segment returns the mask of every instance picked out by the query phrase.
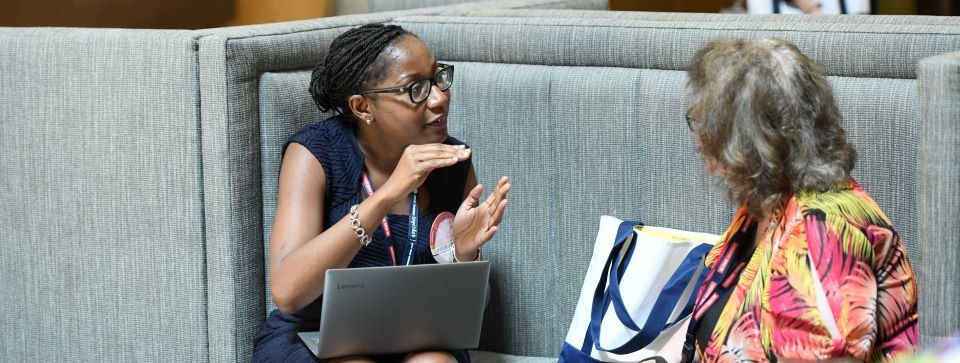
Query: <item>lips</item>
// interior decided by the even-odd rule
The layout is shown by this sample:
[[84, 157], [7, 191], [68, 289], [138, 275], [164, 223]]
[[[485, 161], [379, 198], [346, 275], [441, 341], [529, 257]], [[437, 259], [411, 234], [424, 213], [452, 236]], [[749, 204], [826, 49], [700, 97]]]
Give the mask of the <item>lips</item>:
[[427, 123], [427, 126], [432, 127], [445, 127], [447, 124], [447, 116], [443, 115], [445, 116], [440, 116]]

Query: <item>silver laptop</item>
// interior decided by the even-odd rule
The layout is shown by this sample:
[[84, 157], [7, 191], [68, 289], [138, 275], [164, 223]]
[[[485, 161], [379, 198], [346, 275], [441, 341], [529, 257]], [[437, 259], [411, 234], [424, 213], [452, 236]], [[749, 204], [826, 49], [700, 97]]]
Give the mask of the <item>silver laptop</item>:
[[429, 350], [472, 349], [478, 347], [487, 294], [490, 265], [488, 261], [457, 263], [326, 270], [320, 326], [318, 332], [300, 332], [300, 337], [318, 358], [396, 353]]

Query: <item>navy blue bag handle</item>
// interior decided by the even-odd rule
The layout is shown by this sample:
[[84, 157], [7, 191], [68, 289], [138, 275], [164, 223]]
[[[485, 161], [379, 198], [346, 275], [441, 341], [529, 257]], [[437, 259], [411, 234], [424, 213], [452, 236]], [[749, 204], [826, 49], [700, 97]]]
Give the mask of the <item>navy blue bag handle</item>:
[[[690, 251], [660, 293], [643, 327], [636, 330], [636, 325], [624, 306], [617, 286], [614, 291], [607, 290], [613, 296], [614, 307], [620, 321], [638, 334], [620, 347], [612, 349], [605, 349], [598, 344], [594, 344], [598, 350], [602, 350], [617, 354], [625, 354], [639, 350], [651, 343], [662, 331], [675, 325], [680, 319], [668, 323], [668, 320], [676, 305], [680, 300], [685, 289], [702, 263], [703, 258], [712, 246], [708, 244], [701, 244]], [[696, 294], [692, 294], [685, 303], [678, 318], [685, 317], [691, 313]], [[701, 285], [706, 274], [701, 272], [697, 277], [697, 286]], [[594, 341], [599, 342], [599, 330]], [[616, 306], [619, 301], [620, 309]]]
[[[592, 346], [598, 350], [618, 354], [625, 354], [637, 351], [648, 345], [664, 330], [676, 324], [680, 320], [668, 322], [669, 318], [687, 286], [702, 264], [703, 259], [712, 247], [708, 244], [701, 244], [690, 251], [668, 280], [658, 297], [643, 327], [637, 326], [623, 302], [620, 290], [620, 281], [630, 261], [636, 243], [626, 243], [633, 234], [633, 229], [637, 222], [625, 221], [619, 227], [614, 245], [606, 262], [594, 296], [590, 326], [584, 342], [584, 352]], [[599, 344], [600, 325], [611, 303], [620, 322], [629, 329], [638, 333], [622, 346], [607, 350]], [[692, 294], [685, 304], [679, 317], [684, 317], [690, 314], [696, 294]], [[705, 274], [701, 272], [697, 277], [697, 285], [702, 284]], [[624, 257], [620, 263], [613, 263], [622, 253]], [[606, 280], [609, 275], [610, 284], [606, 287]]]
[[599, 332], [604, 312], [596, 307], [601, 306], [608, 306], [605, 300], [605, 289], [609, 270], [612, 263], [618, 256], [624, 244], [633, 234], [633, 228], [639, 223], [634, 221], [623, 221], [620, 225], [614, 240], [614, 244], [602, 270], [601, 275], [594, 293], [591, 312], [591, 318], [587, 333], [585, 336], [581, 351], [588, 352], [593, 348], [595, 340], [599, 338], [599, 334], [593, 334], [594, 331]]

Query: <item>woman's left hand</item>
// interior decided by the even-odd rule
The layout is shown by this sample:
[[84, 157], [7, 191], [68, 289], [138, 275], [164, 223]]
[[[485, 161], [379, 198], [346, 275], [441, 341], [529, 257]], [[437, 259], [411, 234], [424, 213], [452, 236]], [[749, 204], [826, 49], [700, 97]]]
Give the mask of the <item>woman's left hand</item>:
[[506, 196], [511, 187], [507, 177], [503, 175], [498, 182], [496, 187], [483, 203], [479, 203], [483, 190], [482, 184], [475, 186], [470, 192], [458, 210], [454, 219], [453, 226], [455, 241], [456, 258], [460, 261], [472, 261], [478, 258], [479, 248], [493, 237], [497, 230], [508, 202]]

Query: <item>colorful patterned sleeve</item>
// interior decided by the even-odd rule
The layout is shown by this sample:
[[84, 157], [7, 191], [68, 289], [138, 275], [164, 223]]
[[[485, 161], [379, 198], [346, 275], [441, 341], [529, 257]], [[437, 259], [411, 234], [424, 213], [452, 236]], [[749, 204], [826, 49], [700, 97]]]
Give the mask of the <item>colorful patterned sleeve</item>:
[[917, 287], [915, 275], [907, 256], [907, 252], [898, 234], [887, 226], [870, 225], [865, 230], [866, 237], [873, 243], [876, 269], [877, 287], [876, 313], [877, 317], [877, 340], [875, 344], [873, 361], [887, 361], [899, 359], [914, 353], [919, 342], [918, 335]]
[[917, 311], [915, 278], [902, 243], [882, 212], [872, 202], [865, 205], [848, 199], [841, 201], [835, 200], [825, 209], [811, 208], [804, 211], [802, 229], [792, 236], [784, 247], [785, 281], [780, 281], [772, 275], [770, 290], [770, 306], [775, 325], [773, 339], [775, 354], [784, 359], [817, 360], [846, 357], [864, 361], [885, 361], [899, 355], [912, 353], [917, 344]]
[[882, 215], [861, 214], [842, 207], [846, 214], [833, 210], [808, 209], [804, 211], [802, 228], [789, 238], [784, 247], [782, 260], [774, 265], [770, 283], [769, 307], [773, 321], [772, 337], [775, 354], [782, 359], [817, 360], [846, 357], [862, 361], [885, 361], [898, 355], [911, 353], [917, 344], [917, 321], [916, 284], [903, 244]]
[[808, 209], [803, 212], [802, 229], [794, 231], [783, 247], [784, 268], [782, 281], [775, 276], [771, 278], [770, 303], [774, 324], [773, 345], [776, 355], [782, 360], [822, 360], [839, 357], [851, 357], [863, 362], [870, 358], [875, 334], [874, 307], [877, 286], [873, 271], [869, 245], [863, 235], [842, 221], [829, 220], [829, 214], [817, 209]]

